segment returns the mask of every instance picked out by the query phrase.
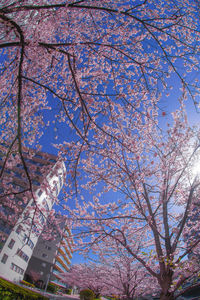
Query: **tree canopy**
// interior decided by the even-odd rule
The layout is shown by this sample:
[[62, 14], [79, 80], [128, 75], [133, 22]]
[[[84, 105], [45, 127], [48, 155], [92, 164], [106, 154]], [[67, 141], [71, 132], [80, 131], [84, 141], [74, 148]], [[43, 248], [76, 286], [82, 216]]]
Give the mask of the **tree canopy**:
[[[172, 299], [180, 293], [180, 289], [187, 280], [196, 280], [199, 270], [198, 256], [191, 255], [189, 261], [187, 255], [193, 253], [199, 253], [198, 214], [200, 179], [196, 167], [199, 162], [200, 147], [199, 142], [199, 129], [192, 128], [188, 125], [183, 103], [182, 108], [173, 113], [173, 125], [168, 124], [167, 129], [162, 130], [151, 116], [157, 114], [152, 107], [146, 117], [135, 111], [128, 112], [121, 109], [118, 113], [114, 111], [112, 115], [112, 120], [106, 125], [111, 137], [98, 131], [92, 145], [86, 148], [79, 160], [80, 168], [85, 171], [85, 176], [82, 180], [79, 189], [80, 194], [85, 195], [84, 189], [91, 192], [91, 196], [82, 197], [82, 201], [76, 205], [76, 209], [71, 210], [71, 216], [76, 217], [78, 232], [79, 246], [84, 252], [95, 250], [96, 244], [102, 245], [108, 239], [124, 248], [151, 276], [157, 280], [161, 290], [161, 299]], [[113, 134], [117, 138], [112, 138]]]
[[171, 74], [193, 98], [198, 90], [198, 82], [189, 80], [186, 73], [198, 71], [199, 45], [199, 35], [198, 6], [196, 1], [164, 1], [160, 0], [148, 1], [70, 1], [53, 1], [42, 0], [33, 2], [29, 0], [20, 1], [2, 0], [0, 6], [1, 91], [1, 134], [0, 141], [9, 144], [11, 148], [16, 144], [21, 155], [21, 147], [33, 145], [43, 133], [43, 124], [42, 110], [59, 108], [54, 117], [60, 122], [75, 129], [78, 138], [88, 142], [89, 129], [101, 127], [113, 106], [119, 103], [125, 105], [129, 103], [135, 107], [144, 109], [143, 104], [148, 99], [152, 99], [156, 104], [164, 90], [170, 91], [171, 85], [168, 80]]
[[[194, 174], [194, 165], [198, 159], [199, 151], [199, 130], [188, 125], [183, 101], [189, 96], [198, 110], [199, 81], [196, 77], [199, 71], [199, 1], [175, 0], [176, 1], [152, 0], [123, 1], [91, 0], [69, 1], [27, 0], [3, 0], [0, 4], [0, 72], [1, 76], [0, 101], [0, 144], [8, 149], [2, 154], [0, 176], [4, 186], [1, 190], [1, 199], [5, 198], [5, 190], [9, 191], [10, 203], [14, 203], [14, 188], [9, 185], [7, 171], [21, 164], [28, 183], [22, 193], [28, 192], [34, 197], [31, 174], [25, 159], [25, 150], [31, 147], [41, 149], [40, 138], [45, 132], [45, 128], [54, 122], [61, 130], [63, 136], [56, 145], [59, 155], [67, 164], [67, 180], [64, 194], [65, 200], [76, 198], [76, 209], [70, 211], [66, 204], [62, 205], [74, 220], [80, 233], [79, 246], [92, 247], [108, 239], [117, 243], [154, 278], [159, 285], [162, 299], [173, 299], [180, 293], [179, 289], [185, 281], [194, 279], [194, 272], [199, 273], [196, 256], [189, 261], [186, 260], [188, 253], [198, 252], [199, 244], [195, 228], [191, 228], [199, 200], [199, 177]], [[166, 121], [160, 129], [159, 115], [165, 120], [165, 112], [161, 112], [159, 108], [160, 100], [163, 95], [167, 96], [175, 85], [181, 89], [180, 109], [173, 113], [172, 121]], [[45, 110], [52, 111], [48, 120], [45, 116]], [[27, 197], [24, 196], [22, 205], [27, 203]], [[89, 192], [93, 193], [93, 200], [90, 199]], [[68, 135], [70, 129], [74, 136]]]

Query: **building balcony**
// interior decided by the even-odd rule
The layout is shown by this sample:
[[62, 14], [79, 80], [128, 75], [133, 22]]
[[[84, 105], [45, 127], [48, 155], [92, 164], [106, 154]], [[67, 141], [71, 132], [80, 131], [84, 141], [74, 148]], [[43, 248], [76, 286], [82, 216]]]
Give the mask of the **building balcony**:
[[[54, 264], [60, 268], [64, 268], [66, 272], [67, 271], [69, 270], [68, 264], [67, 264], [64, 262], [62, 260], [58, 255], [56, 258], [56, 263]], [[63, 270], [62, 271], [63, 273]]]
[[[59, 267], [57, 263], [55, 263], [54, 268], [55, 266], [55, 270], [57, 270], [61, 273], [64, 271]], [[56, 274], [53, 270], [53, 273], [56, 277]]]
[[61, 261], [62, 259], [62, 262], [66, 265], [70, 265], [70, 261], [67, 257], [67, 259], [61, 255], [57, 254], [57, 256]]
[[59, 248], [57, 257], [58, 257], [62, 256], [65, 262], [67, 262], [67, 264], [70, 264], [70, 261], [68, 255], [63, 249], [64, 248]]

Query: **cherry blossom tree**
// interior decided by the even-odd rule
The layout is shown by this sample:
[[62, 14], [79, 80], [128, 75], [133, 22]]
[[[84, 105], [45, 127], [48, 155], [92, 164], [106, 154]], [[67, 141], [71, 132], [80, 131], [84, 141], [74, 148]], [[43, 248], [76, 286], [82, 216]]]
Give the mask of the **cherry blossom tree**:
[[65, 273], [60, 276], [62, 281], [68, 284], [79, 287], [81, 289], [88, 288], [94, 291], [97, 297], [100, 295], [109, 296], [115, 295], [122, 299], [134, 299], [139, 296], [146, 296], [152, 294], [155, 290], [156, 280], [152, 278], [144, 268], [130, 255], [125, 252], [123, 248], [116, 242], [114, 246], [114, 242], [108, 239], [102, 248], [102, 244], [100, 247], [96, 246], [95, 249], [95, 254], [98, 254], [99, 260], [91, 263], [85, 264], [75, 265], [71, 267], [70, 271]]
[[[198, 90], [198, 82], [188, 80], [187, 72], [198, 71], [199, 36], [198, 5], [195, 1], [165, 1], [161, 0], [147, 1], [100, 1], [96, 0], [64, 1], [32, 0], [2, 0], [0, 6], [0, 21], [1, 81], [0, 97], [1, 101], [1, 128], [0, 143], [6, 143], [8, 149], [3, 158], [3, 167], [0, 174], [2, 177], [7, 162], [15, 150], [18, 154], [29, 182], [28, 190], [31, 190], [31, 181], [23, 155], [24, 146], [39, 146], [39, 139], [43, 133], [43, 127], [48, 126], [48, 122], [43, 120], [43, 111], [53, 109], [57, 110], [52, 117], [67, 128], [71, 127], [75, 130], [77, 139], [82, 143], [89, 143], [94, 128], [102, 128], [102, 124], [106, 121], [112, 107], [119, 103], [129, 104], [139, 109], [144, 109], [143, 104], [149, 96], [154, 99], [155, 105], [160, 97], [160, 93], [171, 88], [167, 78], [172, 74], [184, 87], [193, 98]], [[70, 141], [67, 135], [66, 142]]]
[[[96, 244], [94, 248], [93, 246], [93, 251], [95, 255], [96, 261], [104, 270], [103, 278], [101, 279], [110, 295], [117, 295], [121, 299], [125, 299], [129, 300], [134, 299], [137, 297], [146, 296], [154, 294], [158, 291], [158, 285], [155, 280], [146, 270], [143, 266], [139, 263], [119, 244], [117, 240], [113, 241], [111, 238], [106, 238], [101, 245]], [[137, 254], [140, 250], [140, 247], [137, 248]]]
[[[170, 75], [172, 80], [181, 84], [184, 93], [188, 93], [196, 104], [195, 96], [199, 89], [198, 81], [190, 80], [187, 74], [198, 72], [199, 34], [198, 1], [186, 1], [143, 0], [133, 1], [81, 0], [73, 1], [23, 0], [16, 1], [4, 0], [0, 2], [0, 19], [1, 83], [0, 95], [1, 125], [0, 143], [6, 145], [7, 151], [2, 154], [0, 177], [4, 184], [1, 198], [9, 196], [8, 205], [12, 206], [14, 198], [18, 192], [8, 185], [6, 170], [15, 167], [16, 163], [21, 163], [28, 186], [18, 193], [30, 193], [23, 197], [25, 203], [29, 197], [34, 197], [31, 177], [24, 156], [25, 146], [40, 149], [39, 140], [49, 122], [44, 118], [45, 110], [53, 111], [51, 119], [67, 131], [66, 137], [57, 146], [62, 157], [69, 163], [68, 169], [70, 177], [66, 189], [66, 200], [73, 195], [73, 182], [77, 193], [79, 192], [77, 182], [79, 165], [84, 164], [81, 172], [88, 171], [91, 178], [88, 188], [104, 180], [106, 190], [113, 189], [127, 195], [130, 202], [105, 203], [111, 216], [111, 222], [107, 218], [99, 224], [108, 235], [119, 239], [124, 245], [122, 232], [126, 232], [126, 222], [134, 221], [131, 230], [145, 234], [151, 229], [152, 236], [148, 235], [144, 248], [151, 247], [151, 237], [155, 242], [159, 274], [147, 264], [147, 256], [136, 257], [154, 277], [158, 279], [164, 295], [169, 292], [173, 275], [169, 265], [164, 259], [173, 260], [187, 219], [183, 214], [183, 222], [171, 232], [172, 222], [180, 219], [180, 214], [176, 217], [171, 216], [172, 211], [168, 204], [175, 197], [178, 204], [182, 207], [187, 195], [189, 204], [186, 208], [186, 216], [192, 208], [194, 195], [198, 187], [196, 180], [190, 184], [186, 175], [192, 159], [188, 161], [186, 154], [190, 155], [190, 148], [184, 149], [186, 141], [193, 146], [192, 131], [184, 133], [185, 141], [179, 132], [185, 128], [184, 122], [180, 122], [182, 127], [176, 126], [169, 130], [169, 139], [163, 142], [156, 126], [158, 113], [156, 107], [163, 92], [169, 92], [171, 88]], [[101, 216], [105, 213], [105, 208], [99, 207], [97, 194], [92, 208]], [[132, 202], [134, 217], [124, 218], [123, 211], [127, 211]], [[158, 216], [163, 207], [164, 223], [158, 221]], [[177, 183], [172, 190], [168, 189], [168, 182], [173, 185], [172, 177]], [[72, 139], [68, 134], [69, 127], [75, 133]], [[89, 153], [87, 161], [82, 155], [85, 151]], [[117, 227], [112, 232], [107, 229], [113, 225]], [[84, 216], [87, 205], [79, 212]], [[166, 245], [165, 251], [161, 248], [163, 239]], [[154, 202], [155, 196], [160, 194], [160, 200]], [[182, 146], [184, 159], [180, 160]], [[168, 213], [173, 221], [167, 222]], [[165, 232], [164, 236], [159, 234], [162, 228]], [[178, 187], [184, 182], [184, 189]], [[170, 167], [169, 178], [166, 170]], [[100, 160], [95, 163], [96, 158]], [[182, 165], [185, 161], [186, 167]]]
[[[106, 131], [110, 133], [110, 138], [101, 131], [96, 131], [96, 138], [90, 147], [85, 148], [85, 152], [79, 160], [82, 180], [79, 193], [85, 195], [84, 188], [93, 194], [93, 198], [88, 194], [77, 202], [76, 210], [71, 211], [72, 217], [77, 220], [77, 237], [79, 237], [79, 248], [86, 252], [98, 244], [103, 247], [103, 242], [109, 238], [114, 243], [118, 243], [156, 280], [160, 287], [160, 299], [174, 299], [183, 292], [184, 282], [194, 282], [200, 271], [197, 256], [187, 254], [194, 253], [199, 253], [199, 245], [200, 241], [198, 233], [199, 221], [196, 217], [198, 207], [200, 186], [199, 175], [195, 170], [199, 160], [200, 151], [199, 138], [199, 129], [192, 128], [188, 125], [183, 103], [181, 101], [181, 108], [172, 114], [172, 120], [166, 123], [166, 128], [162, 130], [158, 126], [156, 114], [157, 109], [153, 105], [146, 115], [126, 110], [120, 106], [118, 111], [113, 111], [111, 121], [106, 125]], [[111, 137], [113, 132], [116, 138]]]
[[98, 299], [100, 295], [105, 294], [107, 290], [106, 291], [105, 285], [103, 282], [104, 271], [103, 268], [99, 267], [98, 265], [92, 264], [80, 264], [78, 265], [73, 265], [69, 271], [60, 275], [60, 279], [65, 283], [66, 283], [70, 286], [74, 287], [78, 287], [80, 290], [85, 289], [91, 289], [95, 294]]

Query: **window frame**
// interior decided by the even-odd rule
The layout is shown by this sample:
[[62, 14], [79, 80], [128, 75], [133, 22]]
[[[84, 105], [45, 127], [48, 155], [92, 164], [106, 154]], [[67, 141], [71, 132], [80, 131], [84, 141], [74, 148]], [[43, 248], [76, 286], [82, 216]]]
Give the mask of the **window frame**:
[[8, 257], [8, 256], [5, 252], [2, 257], [1, 262], [4, 264], [6, 264]]
[[10, 242], [8, 243], [8, 247], [9, 249], [13, 249], [14, 243], [15, 245], [15, 240], [11, 238]]

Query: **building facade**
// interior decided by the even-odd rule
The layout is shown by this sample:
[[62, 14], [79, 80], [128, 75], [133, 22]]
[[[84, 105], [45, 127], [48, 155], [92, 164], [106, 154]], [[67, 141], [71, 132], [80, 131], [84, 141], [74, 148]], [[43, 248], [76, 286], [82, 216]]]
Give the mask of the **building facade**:
[[[63, 184], [66, 170], [63, 162], [58, 160], [56, 156], [41, 152], [35, 152], [33, 149], [23, 153], [25, 163], [24, 167], [15, 153], [11, 156], [11, 162], [8, 161], [8, 165], [2, 173], [0, 188], [1, 196], [0, 217], [0, 276], [12, 281], [19, 281], [23, 279], [27, 266], [47, 219], [61, 189]], [[0, 150], [0, 168], [1, 170], [4, 166], [6, 148], [1, 145]]]
[[[53, 283], [55, 285], [62, 286], [64, 287], [60, 280], [59, 275], [64, 272], [68, 271], [72, 256], [72, 243], [71, 232], [67, 223], [67, 219], [62, 216], [55, 216], [60, 221], [56, 222], [59, 224], [60, 230], [54, 234], [54, 238], [47, 240], [42, 237], [42, 234], [39, 238], [28, 265], [25, 276], [25, 280], [31, 281], [31, 272], [37, 272], [39, 276], [38, 285], [42, 288], [46, 288], [49, 282]], [[51, 223], [49, 226], [53, 226]]]
[[52, 274], [50, 278], [50, 282], [56, 285], [61, 286], [65, 286], [60, 279], [61, 272], [62, 273], [68, 271], [72, 256], [73, 252], [73, 241], [71, 237], [71, 232], [68, 227], [69, 226], [65, 226], [64, 234], [63, 234], [59, 244], [52, 269]]

